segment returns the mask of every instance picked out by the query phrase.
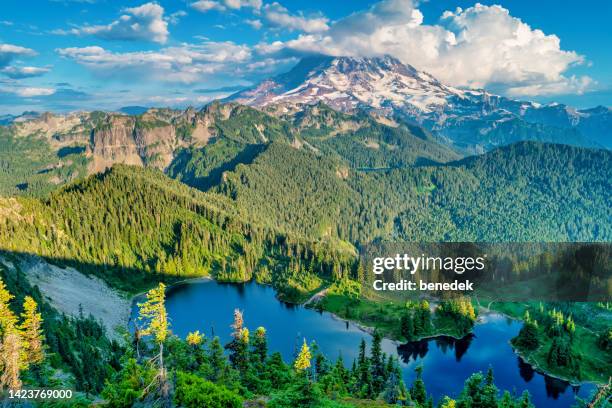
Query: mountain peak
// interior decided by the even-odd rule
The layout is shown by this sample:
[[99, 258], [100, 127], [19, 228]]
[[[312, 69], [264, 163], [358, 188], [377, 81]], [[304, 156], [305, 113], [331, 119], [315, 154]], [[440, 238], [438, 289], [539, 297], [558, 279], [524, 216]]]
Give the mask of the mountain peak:
[[241, 103], [260, 107], [277, 104], [311, 104], [321, 101], [340, 111], [352, 111], [358, 108], [389, 109], [399, 108], [403, 109], [428, 111], [434, 106], [445, 103], [448, 96], [463, 96], [463, 91], [442, 84], [432, 76], [398, 60], [388, 55], [377, 57], [359, 57], [343, 56], [335, 57], [319, 55], [313, 55], [303, 59], [290, 71], [267, 80], [255, 87], [235, 94], [230, 99]]
[[[477, 152], [512, 140], [530, 138], [549, 141], [560, 139], [565, 143], [612, 147], [610, 128], [612, 114], [608, 108], [595, 108], [588, 110], [581, 110], [558, 104], [541, 105], [536, 103], [511, 99], [490, 93], [482, 89], [461, 89], [443, 84], [431, 75], [388, 55], [373, 57], [365, 57], [312, 55], [303, 59], [290, 71], [267, 80], [254, 87], [232, 95], [229, 100], [275, 112], [288, 113], [301, 110], [303, 106], [323, 103], [338, 111], [349, 113], [365, 109], [378, 117], [393, 116], [420, 125], [437, 134], [452, 141], [458, 147]], [[568, 131], [561, 135], [559, 128]], [[583, 135], [591, 141], [585, 142]]]

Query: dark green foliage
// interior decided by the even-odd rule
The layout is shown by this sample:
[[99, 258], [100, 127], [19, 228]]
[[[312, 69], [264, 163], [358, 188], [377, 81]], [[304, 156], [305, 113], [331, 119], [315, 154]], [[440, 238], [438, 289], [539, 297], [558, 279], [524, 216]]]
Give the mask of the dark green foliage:
[[285, 390], [273, 395], [267, 406], [273, 408], [312, 408], [320, 406], [324, 398], [322, 393], [317, 386], [313, 383], [304, 375], [298, 375], [290, 386]]
[[401, 326], [401, 333], [403, 337], [407, 340], [411, 340], [413, 338], [414, 334], [414, 327], [413, 320], [411, 314], [405, 313], [401, 318], [400, 324]]
[[547, 360], [550, 365], [554, 367], [577, 367], [578, 363], [575, 356], [573, 355], [570, 341], [567, 337], [563, 336], [559, 336], [554, 338], [548, 353], [548, 357]]
[[[331, 155], [337, 154], [353, 168], [363, 170], [396, 168], [420, 164], [442, 163], [457, 159], [459, 155], [450, 149], [438, 143], [429, 135], [425, 135], [421, 128], [410, 129], [404, 126], [394, 127], [386, 126], [369, 120], [357, 130], [339, 134], [322, 140], [309, 140], [314, 146]], [[419, 134], [422, 138], [416, 136], [413, 132]]]
[[415, 370], [416, 374], [416, 378], [410, 390], [411, 399], [421, 405], [425, 404], [427, 399], [427, 395], [426, 391], [425, 384], [422, 378], [423, 366], [418, 366]]
[[110, 408], [118, 408], [131, 407], [142, 398], [145, 385], [150, 383], [154, 376], [154, 369], [150, 366], [138, 364], [134, 358], [126, 357], [122, 366], [121, 371], [112, 377], [112, 381], [107, 382], [106, 386], [102, 392], [102, 396], [107, 400], [107, 403]]
[[493, 381], [494, 381], [492, 370], [490, 368], [485, 378], [480, 372], [472, 375], [466, 380], [464, 389], [457, 401], [457, 408], [497, 408], [498, 404], [497, 398], [498, 390]]
[[598, 335], [598, 339], [597, 343], [599, 347], [603, 350], [605, 350], [612, 351], [612, 329], [603, 332]]
[[87, 160], [82, 154], [81, 146], [72, 146], [73, 150], [69, 148], [60, 149], [57, 155], [43, 136], [33, 135], [22, 137], [13, 135], [11, 130], [0, 125], [0, 196], [19, 195], [42, 196], [56, 189], [58, 184], [62, 184], [77, 177], [83, 177], [86, 173]]
[[232, 171], [240, 164], [250, 164], [255, 157], [263, 150], [263, 145], [249, 144], [245, 144], [234, 141], [230, 139], [217, 139], [216, 141], [202, 148], [187, 148], [180, 151], [167, 170], [168, 175], [196, 188], [205, 191], [218, 184], [222, 181], [223, 172]]
[[386, 370], [386, 356], [382, 351], [381, 345], [382, 339], [382, 334], [376, 329], [372, 337], [371, 354], [372, 386], [372, 393], [376, 395], [380, 394], [382, 391], [389, 374]]
[[518, 335], [515, 339], [512, 340], [513, 344], [517, 347], [528, 350], [534, 350], [538, 348], [539, 344], [538, 337], [538, 333], [537, 326], [532, 322], [525, 322]]
[[218, 187], [218, 191], [235, 200], [239, 208], [253, 220], [263, 221], [272, 227], [313, 237], [336, 237], [353, 242], [367, 242], [379, 237], [393, 237], [411, 241], [600, 241], [609, 239], [612, 235], [607, 209], [609, 205], [608, 180], [612, 178], [612, 155], [609, 151], [526, 142], [501, 148], [486, 154], [450, 164], [426, 167], [410, 167], [392, 170], [363, 173], [354, 171], [341, 161], [303, 149], [297, 150], [283, 144], [272, 144], [248, 166], [240, 166]]
[[186, 408], [216, 408], [220, 407], [229, 408], [238, 408], [242, 407], [242, 400], [240, 396], [224, 387], [205, 380], [192, 374], [178, 372], [177, 377], [176, 391], [174, 399], [177, 404]]

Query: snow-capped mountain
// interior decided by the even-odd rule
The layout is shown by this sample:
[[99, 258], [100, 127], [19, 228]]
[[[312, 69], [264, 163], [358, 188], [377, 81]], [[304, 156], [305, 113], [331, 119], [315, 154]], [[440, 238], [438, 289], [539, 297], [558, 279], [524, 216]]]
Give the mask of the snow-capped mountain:
[[299, 64], [288, 73], [266, 81], [254, 88], [235, 95], [237, 101], [246, 104], [260, 106], [282, 103], [298, 103], [311, 104], [321, 101], [336, 109], [347, 111], [364, 106], [379, 109], [394, 108], [417, 109], [424, 112], [429, 112], [436, 109], [452, 96], [463, 97], [464, 91], [444, 85], [427, 73], [417, 70], [411, 66], [402, 64], [398, 59], [387, 56], [380, 58], [351, 58], [311, 57], [301, 60]]
[[585, 110], [579, 110], [560, 104], [541, 105], [533, 102], [519, 101], [492, 94], [484, 90], [461, 89], [443, 84], [431, 75], [389, 56], [372, 58], [312, 56], [302, 59], [291, 71], [267, 80], [254, 87], [232, 95], [229, 100], [257, 107], [281, 106], [289, 110], [303, 104], [309, 105], [322, 102], [337, 110], [348, 112], [366, 110], [400, 118], [425, 127], [448, 139], [454, 144], [468, 150], [478, 151], [519, 140], [536, 140], [612, 148], [612, 114], [609, 108], [601, 107]]

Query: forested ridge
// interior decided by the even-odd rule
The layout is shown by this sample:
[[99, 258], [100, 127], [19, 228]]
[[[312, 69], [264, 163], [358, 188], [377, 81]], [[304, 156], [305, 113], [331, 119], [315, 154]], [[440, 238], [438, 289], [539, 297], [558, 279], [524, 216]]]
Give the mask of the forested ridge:
[[222, 280], [245, 281], [255, 276], [259, 281], [281, 285], [293, 276], [307, 287], [303, 292], [314, 290], [319, 284], [307, 284], [315, 274], [306, 272], [308, 268], [324, 278], [331, 276], [332, 271], [351, 268], [356, 254], [348, 247], [337, 248], [330, 242], [313, 242], [295, 235], [278, 234], [272, 230], [243, 222], [227, 198], [215, 194], [203, 193], [166, 177], [159, 171], [123, 166], [116, 166], [109, 170], [63, 188], [43, 200], [27, 199], [1, 199], [0, 206], [6, 216], [0, 217], [0, 249], [12, 252], [39, 255], [62, 264], [72, 265], [86, 273], [95, 273], [117, 287], [132, 291], [162, 279], [176, 280], [191, 277], [213, 275]]
[[239, 208], [252, 217], [275, 227], [312, 236], [334, 236], [348, 241], [365, 243], [377, 238], [414, 241], [516, 241], [606, 241], [612, 238], [610, 181], [612, 177], [612, 154], [606, 150], [592, 150], [560, 145], [523, 142], [482, 155], [443, 165], [417, 166], [363, 173], [329, 157], [273, 143], [248, 166], [238, 166], [216, 190], [235, 200]]

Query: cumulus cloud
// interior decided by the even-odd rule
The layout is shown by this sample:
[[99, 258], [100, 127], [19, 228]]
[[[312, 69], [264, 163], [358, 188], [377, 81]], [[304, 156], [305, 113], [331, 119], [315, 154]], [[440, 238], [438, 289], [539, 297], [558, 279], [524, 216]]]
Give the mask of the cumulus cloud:
[[367, 10], [355, 13], [335, 22], [324, 32], [306, 32], [294, 40], [258, 45], [259, 52], [275, 55], [300, 55], [312, 53], [322, 53], [330, 55], [367, 56], [393, 55], [402, 61], [429, 72], [443, 81], [456, 86], [475, 87], [493, 87], [497, 90], [515, 95], [538, 95], [555, 93], [582, 92], [593, 82], [589, 77], [569, 77], [564, 74], [570, 67], [584, 62], [584, 57], [572, 51], [562, 50], [559, 37], [534, 28], [509, 14], [508, 10], [500, 6], [487, 6], [479, 4], [469, 8], [446, 11], [435, 25], [423, 25], [423, 15], [412, 0], [383, 0]]
[[253, 28], [257, 30], [261, 29], [263, 25], [263, 23], [258, 19], [248, 19], [244, 21]]
[[252, 8], [256, 10], [261, 9], [262, 5], [262, 0], [198, 0], [198, 1], [191, 3], [191, 7], [201, 12], [206, 12], [210, 10], [224, 11], [228, 9], [234, 10], [238, 10], [244, 8]]
[[164, 18], [164, 9], [157, 3], [150, 2], [137, 7], [123, 9], [124, 14], [118, 19], [106, 25], [84, 26], [67, 30], [56, 30], [52, 33], [61, 34], [92, 35], [103, 39], [131, 41], [139, 40], [144, 41], [151, 41], [162, 44], [166, 43], [169, 35], [168, 27], [168, 23]]
[[184, 44], [180, 46], [163, 48], [158, 51], [126, 52], [127, 53], [112, 52], [98, 46], [63, 48], [56, 51], [62, 56], [70, 59], [89, 68], [100, 75], [112, 77], [132, 78], [153, 78], [161, 81], [187, 83], [193, 83], [208, 75], [219, 74], [230, 74], [239, 70], [250, 61], [252, 55], [249, 47], [229, 42], [205, 42], [201, 44]]
[[210, 10], [214, 10], [221, 11], [225, 10], [225, 6], [224, 6], [220, 3], [218, 1], [210, 0], [200, 0], [196, 2], [191, 4], [191, 7], [201, 12], [206, 12]]
[[31, 49], [15, 45], [4, 43], [0, 43], [0, 68], [7, 67], [14, 58], [22, 56], [34, 56], [38, 54], [35, 51]]
[[8, 66], [0, 70], [0, 72], [10, 78], [15, 79], [21, 79], [41, 76], [45, 74], [51, 70], [49, 68], [35, 67], [28, 66], [22, 67]]
[[266, 5], [263, 10], [263, 15], [265, 19], [271, 26], [287, 29], [291, 31], [299, 31], [307, 33], [315, 33], [327, 31], [329, 28], [328, 23], [328, 19], [324, 17], [307, 18], [300, 14], [298, 15], [291, 15], [287, 9], [277, 2], [274, 3]]

